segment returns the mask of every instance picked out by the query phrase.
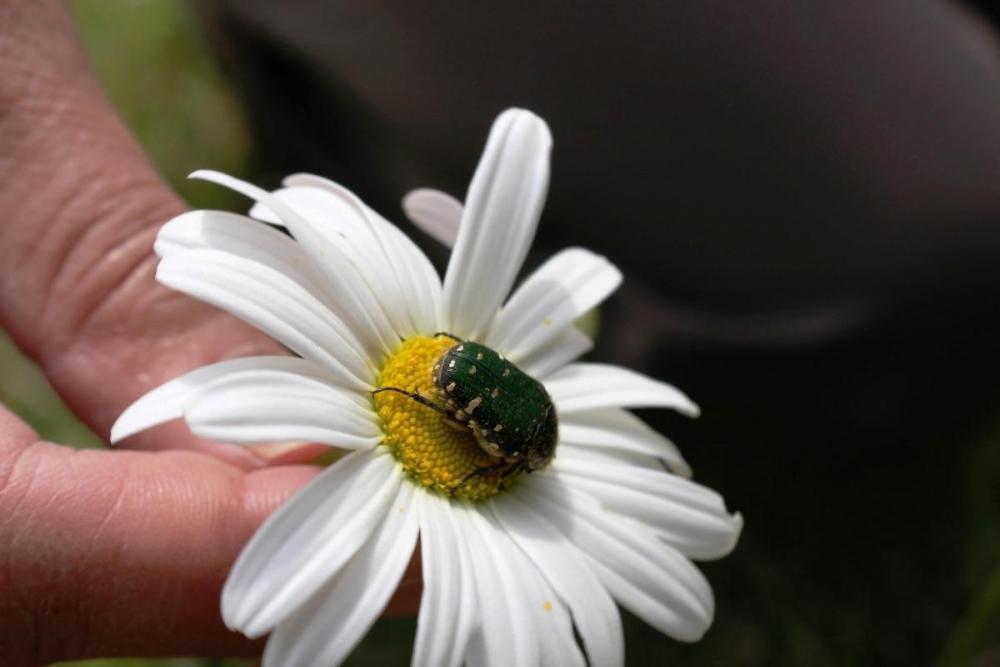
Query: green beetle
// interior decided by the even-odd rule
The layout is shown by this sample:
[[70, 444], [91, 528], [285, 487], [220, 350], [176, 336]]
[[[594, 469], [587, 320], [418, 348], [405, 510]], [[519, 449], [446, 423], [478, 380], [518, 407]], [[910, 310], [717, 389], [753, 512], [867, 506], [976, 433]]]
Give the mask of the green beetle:
[[492, 349], [479, 343], [464, 341], [448, 334], [437, 334], [453, 338], [457, 343], [444, 352], [432, 367], [432, 380], [446, 402], [443, 406], [424, 396], [393, 387], [383, 387], [372, 392], [396, 391], [440, 412], [450, 419], [471, 429], [479, 446], [490, 456], [501, 459], [500, 463], [482, 468], [473, 474], [487, 474], [498, 471], [513, 472], [539, 470], [552, 460], [558, 440], [558, 421], [554, 405], [544, 386]]

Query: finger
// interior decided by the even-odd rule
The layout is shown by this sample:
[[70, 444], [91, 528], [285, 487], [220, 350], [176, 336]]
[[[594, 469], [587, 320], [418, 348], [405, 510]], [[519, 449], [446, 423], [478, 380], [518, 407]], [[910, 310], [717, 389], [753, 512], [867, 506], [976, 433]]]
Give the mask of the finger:
[[268, 465], [268, 457], [260, 455], [253, 447], [210, 441], [194, 436], [182, 420], [175, 420], [128, 438], [115, 445], [115, 449], [123, 449], [144, 451], [173, 450], [184, 450], [195, 451], [210, 455], [243, 471], [249, 471], [259, 469]]
[[[149, 391], [196, 368], [222, 360], [245, 356], [287, 354], [283, 348], [263, 334], [225, 314], [182, 295], [172, 294], [145, 274], [122, 288], [103, 306], [101, 317], [96, 317], [62, 344], [41, 349], [36, 356], [49, 379], [73, 410], [102, 437], [107, 438], [112, 424], [129, 405]], [[208, 453], [247, 470], [270, 463], [267, 449], [257, 453], [251, 448], [214, 442], [193, 436], [180, 420], [138, 434], [120, 443], [121, 448], [147, 450], [186, 449]], [[99, 325], [104, 318], [118, 323], [107, 327]]]
[[283, 465], [307, 463], [314, 463], [319, 459], [331, 455], [331, 448], [327, 445], [302, 442], [285, 442], [281, 443], [272, 443], [246, 446], [258, 457], [266, 461], [268, 465]]
[[[0, 13], [0, 97], [3, 101], [0, 149], [0, 282], [5, 288], [0, 304], [0, 324], [30, 357], [37, 360], [64, 401], [99, 435], [105, 438], [114, 419], [141, 394], [192, 368], [233, 356], [283, 353], [280, 347], [255, 330], [218, 311], [157, 285], [152, 277], [157, 263], [152, 244], [160, 226], [187, 208], [163, 181], [117, 116], [91, 73], [75, 33], [72, 14], [64, 1], [40, 0], [28, 3], [4, 3]], [[249, 453], [174, 433], [166, 432], [128, 444], [145, 448], [182, 447], [208, 452], [235, 463], [251, 464]]]
[[242, 470], [249, 471], [268, 466], [313, 463], [332, 452], [330, 446], [298, 441], [255, 444], [236, 444], [206, 440], [193, 435], [183, 420], [175, 420], [129, 437], [113, 446], [117, 449], [152, 451], [170, 449], [175, 450], [180, 449], [200, 452], [208, 454]]
[[[219, 615], [219, 595], [228, 570], [248, 538], [269, 513], [316, 474], [317, 468], [306, 466], [271, 467], [247, 473], [216, 459], [194, 452], [132, 452], [76, 451], [36, 440], [30, 430], [4, 410], [0, 422], [0, 580], [4, 581], [4, 595], [0, 597], [0, 651], [13, 665], [103, 655], [154, 655], [165, 654], [244, 655], [259, 653], [260, 646], [226, 630]], [[394, 610], [415, 611], [412, 582]]]

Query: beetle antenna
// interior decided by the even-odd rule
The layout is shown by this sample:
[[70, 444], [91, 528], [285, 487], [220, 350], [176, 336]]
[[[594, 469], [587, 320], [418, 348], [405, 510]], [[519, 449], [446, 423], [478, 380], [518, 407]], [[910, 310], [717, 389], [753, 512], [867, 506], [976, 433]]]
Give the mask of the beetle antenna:
[[435, 333], [432, 337], [446, 337], [460, 343], [465, 341], [464, 340], [448, 332], [441, 331]]
[[456, 421], [452, 412], [445, 408], [435, 403], [429, 399], [417, 393], [408, 391], [397, 387], [381, 387], [372, 391], [372, 396], [384, 391], [392, 391], [407, 396], [417, 402], [433, 409], [452, 420]]

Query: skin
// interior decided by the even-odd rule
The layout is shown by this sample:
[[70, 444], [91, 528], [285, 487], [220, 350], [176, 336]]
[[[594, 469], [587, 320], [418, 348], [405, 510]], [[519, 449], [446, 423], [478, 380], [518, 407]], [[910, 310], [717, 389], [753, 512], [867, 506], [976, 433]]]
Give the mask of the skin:
[[[119, 120], [88, 68], [66, 5], [54, 0], [0, 0], [0, 265], [0, 324], [40, 367], [65, 401], [95, 432], [106, 435], [118, 414], [141, 394], [187, 370], [231, 356], [283, 353], [272, 341], [229, 316], [155, 284], [152, 245], [158, 227], [186, 207], [161, 179]], [[255, 655], [263, 645], [226, 630], [219, 615], [219, 596], [227, 571], [248, 538], [270, 512], [318, 472], [308, 462], [317, 448], [291, 443], [250, 449], [198, 440], [176, 422], [137, 436], [116, 451], [81, 451], [39, 440], [30, 427], [0, 405], [0, 652], [6, 665], [34, 665], [64, 659], [119, 655]], [[413, 562], [388, 612], [413, 614], [419, 603], [418, 565]]]

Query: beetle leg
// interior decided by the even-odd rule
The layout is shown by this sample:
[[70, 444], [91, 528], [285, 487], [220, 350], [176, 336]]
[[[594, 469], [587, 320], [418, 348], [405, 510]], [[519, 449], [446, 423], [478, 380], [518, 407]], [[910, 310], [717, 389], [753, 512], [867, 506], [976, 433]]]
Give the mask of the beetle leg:
[[521, 462], [514, 462], [502, 461], [499, 463], [475, 469], [464, 477], [458, 485], [454, 487], [455, 491], [459, 490], [471, 479], [475, 477], [483, 476], [498, 472], [504, 469], [513, 469], [518, 466]]

